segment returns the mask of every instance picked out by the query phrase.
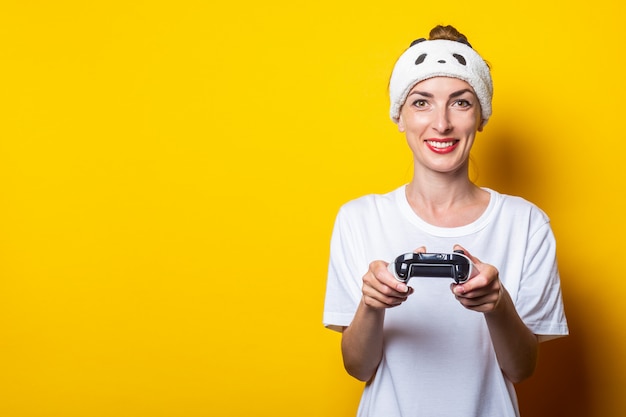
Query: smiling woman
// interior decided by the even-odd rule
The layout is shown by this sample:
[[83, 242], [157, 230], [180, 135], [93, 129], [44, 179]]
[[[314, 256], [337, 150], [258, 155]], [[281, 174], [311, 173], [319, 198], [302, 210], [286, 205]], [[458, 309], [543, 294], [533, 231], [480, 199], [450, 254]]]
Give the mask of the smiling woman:
[[[481, 127], [480, 105], [476, 96], [470, 86], [464, 81], [456, 78], [446, 77], [434, 77], [422, 81], [412, 89], [407, 98], [407, 104], [402, 106], [398, 122], [398, 129], [406, 134], [407, 141], [414, 155], [414, 168], [422, 170], [432, 169], [436, 171], [466, 171], [470, 152], [477, 132]], [[448, 158], [437, 158], [438, 155], [448, 155]], [[456, 158], [451, 157], [452, 152]]]
[[[361, 417], [383, 415], [391, 417], [405, 415], [421, 416], [446, 415], [518, 417], [519, 413], [514, 384], [528, 378], [535, 370], [539, 341], [568, 334], [562, 303], [553, 235], [547, 215], [531, 202], [476, 186], [468, 176], [469, 157], [474, 141], [491, 116], [492, 83], [489, 67], [455, 28], [438, 26], [430, 33], [430, 40], [418, 39], [399, 57], [390, 79], [391, 118], [405, 135], [415, 163], [412, 182], [384, 195], [370, 195], [351, 201], [339, 210], [332, 237], [324, 319], [325, 326], [342, 331], [342, 353], [346, 371], [357, 379], [369, 382], [364, 389], [358, 413]], [[463, 251], [475, 265], [479, 273], [465, 283], [449, 284], [434, 275], [411, 281], [410, 286], [394, 278], [386, 263], [402, 252], [439, 252]], [[454, 395], [455, 401], [448, 401], [450, 388], [462, 380], [465, 387]]]

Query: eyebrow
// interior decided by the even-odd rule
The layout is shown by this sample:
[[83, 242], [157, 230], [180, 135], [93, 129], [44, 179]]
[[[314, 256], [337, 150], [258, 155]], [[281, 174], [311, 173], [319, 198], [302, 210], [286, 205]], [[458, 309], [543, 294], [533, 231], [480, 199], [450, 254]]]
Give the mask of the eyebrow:
[[[463, 89], [458, 91], [454, 92], [449, 95], [449, 98], [455, 98], [467, 93], [475, 94], [474, 93], [471, 89]], [[432, 94], [427, 92], [414, 90], [416, 91], [414, 91], [410, 92], [409, 97], [414, 94], [429, 98], [433, 98], [435, 96]]]

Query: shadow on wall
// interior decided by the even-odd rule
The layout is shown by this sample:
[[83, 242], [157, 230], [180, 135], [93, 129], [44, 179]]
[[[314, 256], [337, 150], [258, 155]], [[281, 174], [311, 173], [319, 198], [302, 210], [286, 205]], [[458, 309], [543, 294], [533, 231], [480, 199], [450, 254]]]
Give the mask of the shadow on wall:
[[544, 208], [542, 202], [550, 202], [550, 191], [554, 184], [549, 183], [552, 176], [546, 164], [537, 159], [540, 154], [539, 149], [533, 149], [533, 145], [524, 140], [525, 135], [532, 134], [521, 132], [517, 134], [496, 130], [494, 135], [488, 139], [483, 138], [477, 144], [477, 148], [473, 152], [470, 168], [470, 178], [479, 185], [491, 188], [501, 193], [506, 194], [520, 196]]
[[[585, 313], [576, 304], [576, 300], [568, 296], [567, 286], [564, 287], [563, 294], [570, 333], [567, 337], [546, 342], [540, 345], [539, 359], [536, 372], [532, 377], [517, 386], [521, 416], [546, 417], [562, 416], [575, 417], [588, 417], [592, 416], [589, 380], [589, 364], [587, 360], [585, 345], [586, 336], [583, 328], [576, 324], [584, 321], [580, 316]], [[561, 267], [561, 275], [563, 280], [572, 279], [575, 272]]]
[[[521, 416], [546, 417], [562, 416], [575, 417], [591, 417], [591, 403], [589, 381], [589, 371], [585, 341], [590, 339], [585, 334], [585, 329], [578, 326], [584, 313], [573, 294], [568, 297], [567, 281], [583, 280], [576, 276], [577, 272], [567, 267], [576, 264], [575, 260], [559, 258], [559, 265], [563, 286], [562, 290], [570, 332], [570, 336], [542, 343], [540, 348], [538, 365], [534, 376], [517, 386]], [[550, 166], [537, 158], [541, 151], [523, 138], [532, 133], [521, 129], [520, 133], [512, 134], [508, 128], [507, 131], [496, 132], [495, 139], [483, 144], [473, 165], [477, 168], [477, 183], [503, 193], [521, 196], [537, 204], [545, 210], [559, 204], [552, 200], [552, 189], [560, 184], [551, 182]], [[551, 217], [557, 215], [546, 210]]]

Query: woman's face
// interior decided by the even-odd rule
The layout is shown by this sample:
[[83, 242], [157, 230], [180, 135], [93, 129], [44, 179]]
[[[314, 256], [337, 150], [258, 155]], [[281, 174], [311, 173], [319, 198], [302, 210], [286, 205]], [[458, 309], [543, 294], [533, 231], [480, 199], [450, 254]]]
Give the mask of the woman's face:
[[461, 169], [465, 169], [477, 131], [481, 130], [481, 111], [479, 102], [471, 86], [466, 82], [456, 78], [444, 77], [436, 77], [419, 82], [411, 89], [401, 110], [398, 125], [400, 131], [405, 133], [408, 144], [414, 155], [415, 164], [431, 170], [444, 173], [455, 172]]

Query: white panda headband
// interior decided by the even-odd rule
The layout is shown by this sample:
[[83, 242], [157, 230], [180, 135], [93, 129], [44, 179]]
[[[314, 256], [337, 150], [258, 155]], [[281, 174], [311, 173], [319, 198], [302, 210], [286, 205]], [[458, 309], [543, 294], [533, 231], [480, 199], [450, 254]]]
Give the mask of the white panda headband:
[[493, 94], [493, 86], [489, 68], [485, 61], [480, 56], [469, 44], [462, 41], [439, 40], [427, 40], [422, 38], [415, 41], [410, 46], [399, 58], [394, 67], [389, 84], [389, 91], [391, 103], [390, 112], [391, 119], [398, 124], [400, 110], [410, 91], [418, 82], [431, 78], [440, 76], [456, 78], [466, 81], [473, 89], [476, 94], [481, 106], [483, 126], [487, 123], [492, 111], [491, 103]]

